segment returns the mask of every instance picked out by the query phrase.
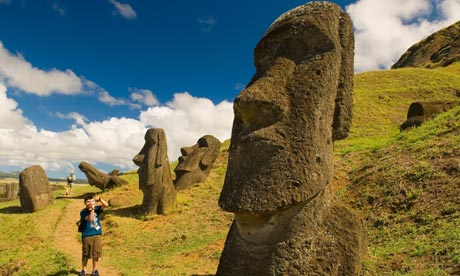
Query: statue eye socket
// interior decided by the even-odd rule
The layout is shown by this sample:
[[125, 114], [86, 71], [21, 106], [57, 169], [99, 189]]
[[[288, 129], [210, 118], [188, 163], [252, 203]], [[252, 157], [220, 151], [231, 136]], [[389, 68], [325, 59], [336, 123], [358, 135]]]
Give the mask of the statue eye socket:
[[279, 121], [283, 116], [284, 112], [280, 105], [278, 105], [274, 102], [270, 102], [261, 100], [243, 100], [237, 98], [235, 101], [235, 110], [237, 110], [235, 116], [239, 119], [253, 131], [257, 129], [266, 127], [271, 125]]

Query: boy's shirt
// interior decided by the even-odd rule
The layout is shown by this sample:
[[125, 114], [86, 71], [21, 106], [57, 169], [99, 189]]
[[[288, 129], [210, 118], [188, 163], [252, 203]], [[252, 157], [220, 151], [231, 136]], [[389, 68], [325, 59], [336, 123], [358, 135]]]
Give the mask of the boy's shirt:
[[94, 221], [86, 221], [85, 219], [90, 213], [89, 209], [84, 208], [80, 213], [81, 220], [83, 224], [82, 234], [82, 238], [84, 238], [90, 236], [98, 235], [102, 235], [102, 227], [100, 221], [100, 214], [103, 212], [102, 207], [98, 205], [99, 206], [95, 206], [95, 216]]

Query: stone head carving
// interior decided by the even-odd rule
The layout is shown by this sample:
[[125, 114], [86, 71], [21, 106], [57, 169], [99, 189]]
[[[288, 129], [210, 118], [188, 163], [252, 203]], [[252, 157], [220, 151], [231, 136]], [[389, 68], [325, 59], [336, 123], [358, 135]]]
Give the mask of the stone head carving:
[[169, 159], [167, 153], [167, 148], [166, 135], [163, 129], [153, 128], [147, 130], [145, 137], [145, 144], [139, 153], [133, 158], [133, 162], [139, 166], [138, 174], [139, 178], [139, 187], [144, 193], [142, 209], [146, 213], [154, 212], [158, 214], [163, 214], [174, 207], [176, 200], [176, 192], [173, 184], [170, 170]]
[[301, 202], [306, 202], [324, 189], [333, 173], [333, 141], [347, 137], [351, 122], [354, 41], [351, 20], [337, 5], [326, 2], [314, 2], [313, 5], [303, 5], [280, 16], [268, 29], [256, 47], [254, 54], [256, 72], [249, 84], [237, 97], [234, 102], [234, 111], [235, 115], [232, 132], [227, 173], [219, 204], [223, 210], [238, 213], [270, 213]]
[[187, 188], [196, 183], [203, 182], [205, 181], [219, 152], [221, 143], [218, 139], [210, 135], [205, 135], [199, 139], [195, 145], [181, 148], [182, 156], [179, 157], [177, 166], [174, 170], [176, 174], [176, 178], [174, 182], [176, 190], [182, 190]]
[[79, 165], [79, 169], [86, 175], [89, 184], [98, 188], [102, 190], [109, 189], [120, 186], [128, 184], [127, 181], [117, 176], [109, 175], [101, 171], [100, 171], [87, 162], [83, 161]]

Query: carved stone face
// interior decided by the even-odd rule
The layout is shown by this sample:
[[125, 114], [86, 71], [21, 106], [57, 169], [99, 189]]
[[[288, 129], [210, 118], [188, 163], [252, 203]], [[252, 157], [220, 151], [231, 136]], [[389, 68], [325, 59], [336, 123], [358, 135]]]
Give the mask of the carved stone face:
[[182, 156], [179, 157], [177, 166], [174, 170], [176, 174], [176, 178], [175, 183], [176, 189], [183, 189], [195, 183], [202, 182], [207, 178], [212, 165], [218, 154], [221, 142], [216, 138], [210, 135], [205, 135], [199, 139], [195, 145], [181, 148]]
[[[273, 23], [257, 46], [254, 53], [257, 72], [245, 90], [240, 93], [234, 102], [235, 119], [233, 125], [227, 173], [219, 204], [223, 210], [242, 214], [249, 213], [270, 214], [298, 203], [307, 201], [322, 191], [333, 175], [333, 140], [346, 137], [351, 119], [351, 94], [353, 71], [349, 69], [353, 59], [353, 38], [341, 32], [351, 33], [351, 24], [348, 17], [341, 17], [343, 13], [338, 6], [332, 4], [329, 8], [330, 15], [322, 11], [324, 17], [318, 19], [313, 10], [307, 5], [290, 12], [289, 16], [283, 15]], [[343, 32], [341, 26], [347, 20], [348, 27]]]

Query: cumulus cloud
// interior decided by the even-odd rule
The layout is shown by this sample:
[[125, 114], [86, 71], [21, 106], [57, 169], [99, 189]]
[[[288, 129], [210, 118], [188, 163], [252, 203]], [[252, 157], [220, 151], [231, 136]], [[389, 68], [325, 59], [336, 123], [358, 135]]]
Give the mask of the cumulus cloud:
[[116, 9], [114, 13], [117, 14], [118, 14], [127, 19], [135, 19], [137, 18], [137, 14], [135, 10], [132, 8], [130, 4], [125, 4], [118, 2], [120, 1], [113, 0], [109, 0], [109, 1], [115, 8]]
[[0, 82], [0, 129], [16, 129], [31, 123], [27, 119], [23, 117], [22, 110], [18, 108], [17, 102], [12, 99], [9, 99], [6, 94], [6, 87]]
[[224, 101], [216, 105], [207, 99], [193, 97], [187, 93], [177, 93], [172, 101], [163, 106], [151, 107], [147, 110], [140, 113], [139, 119], [121, 118], [112, 118], [102, 121], [89, 122], [85, 116], [75, 112], [65, 114], [57, 113], [57, 117], [64, 119], [72, 119], [76, 122], [71, 129], [59, 132], [39, 129], [24, 116], [13, 99], [8, 98], [5, 86], [0, 83], [0, 166], [15, 166], [23, 168], [36, 164], [40, 165], [48, 172], [73, 170], [81, 161], [87, 161], [94, 165], [101, 164], [106, 164], [123, 169], [129, 169], [136, 168], [131, 159], [140, 151], [144, 143], [144, 137], [146, 130], [150, 127], [162, 128], [166, 131], [168, 150], [170, 161], [177, 159], [180, 154], [180, 147], [193, 145], [202, 135], [211, 134], [222, 140], [230, 139], [231, 126], [233, 119], [233, 111], [231, 102]]
[[230, 138], [233, 119], [233, 104], [227, 101], [223, 101], [216, 105], [208, 99], [193, 97], [188, 92], [174, 94], [173, 100], [164, 106], [152, 107], [140, 114], [140, 120], [144, 125], [164, 129], [166, 133], [168, 144], [168, 152], [171, 162], [179, 156], [181, 147], [194, 145], [199, 138], [205, 135], [212, 135], [222, 141]]
[[376, 0], [360, 0], [346, 7], [346, 11], [350, 14], [354, 25], [356, 42], [355, 57], [355, 71], [363, 71], [381, 69], [387, 69], [398, 60], [401, 55], [411, 46], [436, 31], [452, 24], [460, 19], [460, 0], [388, 0], [384, 1]]
[[0, 41], [0, 79], [9, 86], [18, 88], [26, 92], [42, 96], [46, 96], [55, 93], [64, 94], [68, 95], [81, 93], [82, 84], [82, 80], [70, 70], [61, 71], [56, 69], [52, 69], [48, 71], [41, 70], [34, 67], [19, 54], [15, 55], [9, 52]]
[[147, 89], [128, 88], [131, 93], [130, 97], [133, 102], [136, 102], [142, 105], [149, 106], [154, 106], [159, 105], [159, 102], [157, 98], [153, 93], [153, 92]]

